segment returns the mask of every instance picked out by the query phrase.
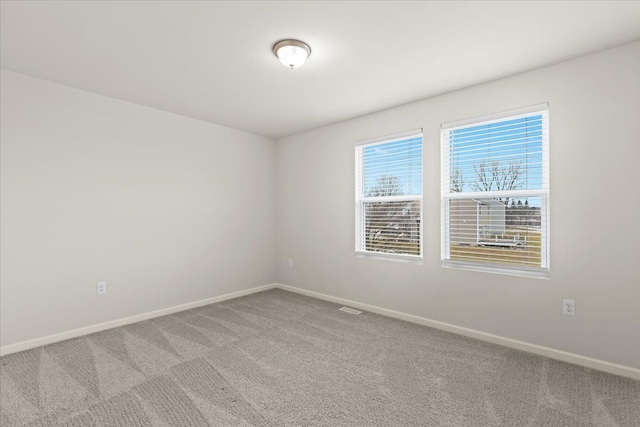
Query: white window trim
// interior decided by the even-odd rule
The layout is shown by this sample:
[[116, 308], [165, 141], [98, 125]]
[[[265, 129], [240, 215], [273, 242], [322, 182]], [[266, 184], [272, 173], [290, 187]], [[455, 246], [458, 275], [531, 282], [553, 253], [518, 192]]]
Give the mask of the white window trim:
[[[527, 277], [548, 279], [550, 275], [550, 225], [549, 212], [550, 208], [549, 163], [549, 103], [544, 103], [513, 110], [445, 123], [441, 124], [441, 254], [442, 267]], [[480, 192], [449, 193], [444, 190], [450, 187], [450, 174], [444, 172], [449, 170], [449, 131], [454, 128], [459, 129], [494, 122], [530, 115], [534, 113], [542, 113], [544, 117], [542, 152], [542, 162], [543, 174], [542, 189]], [[479, 197], [495, 197], [497, 196], [521, 197], [530, 196], [542, 197], [543, 202], [541, 212], [541, 232], [544, 236], [541, 240], [541, 253], [545, 254], [542, 267], [523, 267], [452, 260], [448, 258], [450, 251], [450, 230], [449, 200]]]
[[[394, 196], [378, 197], [364, 197], [363, 193], [364, 187], [363, 179], [364, 175], [360, 172], [363, 165], [362, 155], [364, 150], [357, 150], [358, 147], [367, 145], [368, 146], [392, 142], [417, 136], [423, 137], [423, 129], [419, 128], [406, 131], [369, 139], [357, 141], [355, 144], [356, 150], [355, 165], [356, 198], [355, 215], [356, 219], [355, 236], [355, 253], [358, 258], [365, 258], [423, 264], [424, 245], [423, 232], [424, 223], [423, 219], [424, 205], [423, 201], [424, 187], [421, 195]], [[364, 241], [365, 237], [363, 232], [364, 228], [364, 215], [362, 214], [363, 208], [365, 202], [387, 201], [405, 201], [403, 200], [420, 201], [420, 255], [396, 254], [380, 252], [374, 252], [362, 250], [365, 246]], [[421, 179], [424, 179], [424, 158], [421, 174]], [[424, 140], [423, 142], [422, 154], [424, 157]]]
[[541, 103], [517, 109], [510, 110], [459, 120], [444, 123], [441, 125], [441, 129], [446, 130], [446, 129], [457, 128], [471, 127], [481, 123], [500, 121], [506, 118], [517, 118], [535, 113], [549, 110], [549, 103]]
[[496, 266], [480, 264], [476, 264], [466, 261], [442, 260], [442, 268], [447, 268], [473, 271], [515, 276], [536, 278], [543, 279], [549, 279], [549, 273], [548, 269], [543, 270], [541, 269], [530, 269], [522, 267], [512, 267]]
[[361, 258], [376, 259], [386, 261], [404, 262], [411, 263], [423, 264], [423, 259], [422, 255], [418, 256], [417, 255], [395, 254], [380, 252], [356, 251], [356, 257]]

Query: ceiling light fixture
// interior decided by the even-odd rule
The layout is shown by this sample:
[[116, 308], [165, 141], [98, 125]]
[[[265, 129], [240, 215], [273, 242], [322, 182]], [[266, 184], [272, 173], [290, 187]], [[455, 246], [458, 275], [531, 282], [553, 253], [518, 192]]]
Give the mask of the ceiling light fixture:
[[311, 53], [311, 49], [307, 44], [301, 41], [292, 39], [285, 39], [277, 42], [273, 47], [273, 52], [278, 58], [282, 64], [291, 69], [296, 68], [304, 64]]

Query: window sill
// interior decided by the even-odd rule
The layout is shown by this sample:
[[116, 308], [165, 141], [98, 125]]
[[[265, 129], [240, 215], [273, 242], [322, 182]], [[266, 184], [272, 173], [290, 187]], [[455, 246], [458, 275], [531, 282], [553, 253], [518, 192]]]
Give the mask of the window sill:
[[549, 270], [541, 268], [539, 269], [513, 268], [502, 266], [495, 266], [448, 260], [442, 260], [442, 267], [446, 268], [466, 270], [498, 274], [542, 279], [549, 279], [550, 277]]
[[408, 255], [396, 254], [392, 254], [380, 252], [374, 252], [356, 251], [356, 258], [367, 258], [388, 261], [400, 262], [416, 264], [423, 265], [423, 260], [422, 256]]

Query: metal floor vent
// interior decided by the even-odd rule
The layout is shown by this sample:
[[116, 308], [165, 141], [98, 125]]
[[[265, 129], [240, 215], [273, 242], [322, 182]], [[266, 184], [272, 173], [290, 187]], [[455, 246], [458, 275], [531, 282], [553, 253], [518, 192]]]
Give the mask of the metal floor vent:
[[354, 315], [358, 315], [362, 313], [362, 311], [359, 311], [352, 308], [347, 307], [343, 307], [338, 310]]

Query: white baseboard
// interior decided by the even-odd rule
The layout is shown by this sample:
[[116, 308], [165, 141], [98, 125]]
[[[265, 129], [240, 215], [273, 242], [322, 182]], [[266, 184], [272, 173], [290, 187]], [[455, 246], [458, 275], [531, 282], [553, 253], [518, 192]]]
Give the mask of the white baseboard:
[[142, 321], [243, 296], [271, 289], [276, 288], [348, 306], [362, 310], [442, 330], [547, 357], [585, 367], [610, 373], [634, 379], [640, 380], [640, 369], [617, 364], [568, 352], [512, 339], [480, 331], [376, 306], [371, 305], [278, 283], [261, 286], [158, 310], [64, 332], [21, 342], [0, 347], [0, 356], [9, 354], [93, 333]]
[[449, 332], [516, 349], [543, 356], [577, 365], [634, 379], [640, 380], [640, 369], [613, 363], [568, 352], [504, 337], [480, 331], [401, 312], [328, 295], [278, 283], [275, 287], [285, 290], [355, 308], [361, 310], [383, 315]]
[[20, 342], [0, 347], [0, 356], [22, 351], [57, 342], [105, 330], [130, 324], [166, 315], [203, 306], [275, 288], [277, 284], [270, 284], [262, 286], [256, 287], [219, 296], [166, 308], [128, 317], [63, 332], [34, 339]]

